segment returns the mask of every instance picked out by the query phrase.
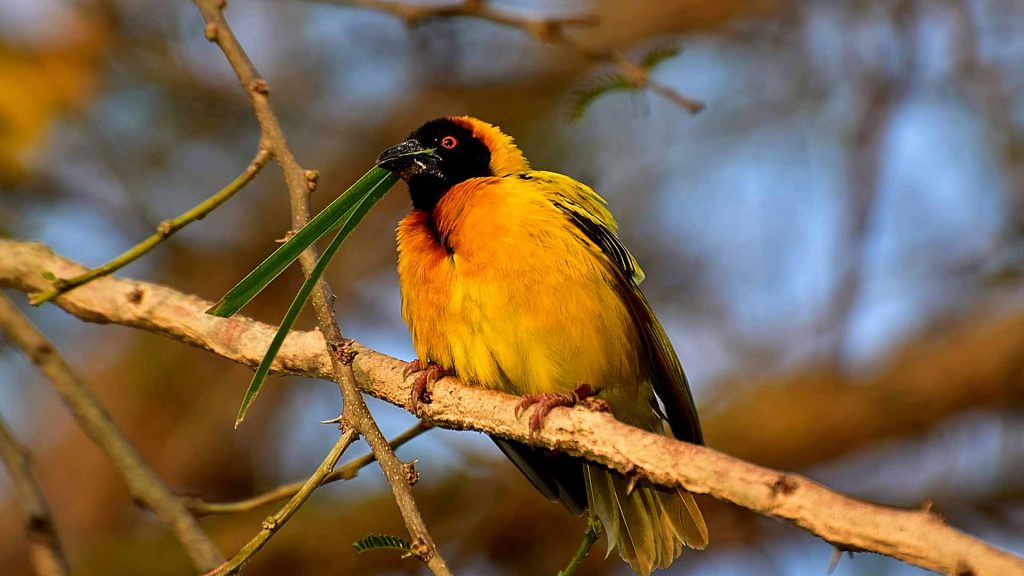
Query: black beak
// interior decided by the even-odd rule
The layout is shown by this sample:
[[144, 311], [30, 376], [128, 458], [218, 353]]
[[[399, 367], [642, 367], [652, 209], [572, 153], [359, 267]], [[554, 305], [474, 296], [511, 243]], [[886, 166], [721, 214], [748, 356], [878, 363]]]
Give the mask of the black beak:
[[433, 149], [423, 147], [421, 143], [414, 139], [409, 139], [382, 152], [377, 159], [377, 165], [400, 176], [404, 180], [408, 180], [411, 176], [424, 174], [439, 177], [444, 177], [440, 167], [440, 157], [435, 154]]

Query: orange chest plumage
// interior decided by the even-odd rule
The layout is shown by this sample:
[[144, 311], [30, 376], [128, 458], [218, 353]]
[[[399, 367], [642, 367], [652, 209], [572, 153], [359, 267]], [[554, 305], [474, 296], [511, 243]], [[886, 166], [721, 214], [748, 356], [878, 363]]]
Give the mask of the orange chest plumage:
[[520, 186], [515, 176], [504, 178], [477, 178], [450, 189], [432, 211], [413, 210], [398, 226], [399, 272], [404, 314], [418, 357], [456, 371], [466, 382], [519, 394], [571, 391], [584, 382], [601, 389], [606, 383], [627, 384], [621, 391], [635, 394], [640, 383], [635, 337], [628, 313], [612, 288], [606, 265], [543, 194]]

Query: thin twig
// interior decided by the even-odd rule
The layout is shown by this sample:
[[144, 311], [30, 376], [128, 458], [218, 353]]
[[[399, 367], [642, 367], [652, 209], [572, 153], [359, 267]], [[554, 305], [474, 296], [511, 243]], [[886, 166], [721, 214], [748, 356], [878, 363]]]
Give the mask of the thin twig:
[[602, 527], [600, 523], [595, 517], [591, 517], [585, 530], [583, 539], [579, 547], [566, 568], [559, 572], [557, 576], [574, 576], [588, 556], [593, 546], [597, 541], [600, 535]]
[[28, 540], [30, 561], [37, 576], [63, 576], [69, 573], [68, 564], [63, 552], [52, 516], [43, 494], [32, 474], [27, 451], [17, 441], [4, 420], [0, 417], [0, 457], [10, 474], [25, 522], [25, 528]]
[[259, 533], [244, 546], [233, 557], [216, 568], [207, 572], [205, 576], [224, 576], [230, 574], [237, 574], [241, 569], [298, 510], [308, 499], [316, 488], [320, 486], [333, 469], [341, 455], [356, 438], [357, 434], [355, 430], [349, 429], [339, 435], [338, 440], [325, 458], [315, 471], [304, 483], [287, 504], [276, 513], [264, 520], [262, 527]]
[[111, 460], [120, 472], [134, 498], [152, 510], [183, 546], [197, 568], [203, 571], [211, 569], [223, 561], [218, 549], [201, 529], [195, 519], [148, 466], [116, 425], [97, 399], [88, 391], [50, 341], [20, 313], [10, 300], [0, 293], [0, 329], [11, 343], [25, 354], [50, 381], [85, 433]]
[[[442, 576], [452, 574], [436, 547], [413, 497], [407, 468], [394, 454], [369, 411], [358, 387], [352, 365], [356, 353], [351, 349], [351, 342], [343, 338], [334, 316], [334, 299], [326, 282], [321, 280], [311, 298], [319, 330], [324, 335], [326, 347], [330, 354], [333, 379], [340, 387], [344, 402], [341, 425], [353, 428], [363, 436], [380, 464], [413, 542], [413, 552], [435, 575]], [[249, 59], [224, 17], [223, 11], [225, 3], [221, 0], [194, 0], [206, 23], [206, 38], [218, 44], [250, 99], [263, 139], [279, 163], [289, 192], [293, 229], [298, 230], [310, 220], [309, 194], [316, 186], [317, 172], [304, 170], [298, 163], [289, 147], [268, 99], [270, 88]], [[299, 259], [304, 272], [308, 276], [317, 258], [316, 248], [310, 247]]]
[[59, 278], [53, 281], [53, 289], [30, 296], [30, 304], [37, 306], [100, 277], [111, 274], [142, 256], [191, 222], [202, 219], [247, 185], [265, 165], [270, 156], [269, 151], [261, 146], [252, 161], [238, 177], [219, 191], [177, 217], [161, 222], [153, 234], [125, 252], [104, 264], [72, 278]]
[[594, 48], [585, 45], [566, 33], [567, 28], [595, 26], [600, 20], [594, 15], [560, 16], [544, 16], [536, 17], [510, 12], [493, 7], [487, 0], [465, 0], [452, 4], [405, 4], [397, 2], [374, 0], [318, 0], [327, 3], [360, 7], [390, 14], [404, 21], [408, 26], [413, 27], [433, 19], [446, 18], [474, 18], [521, 30], [542, 42], [565, 47], [594, 62], [611, 64], [628, 80], [634, 90], [648, 89], [682, 108], [692, 115], [698, 113], [706, 107], [703, 102], [684, 95], [673, 88], [650, 77], [649, 71], [625, 58], [621, 53], [615, 50]]
[[[534, 438], [538, 444], [644, 477], [656, 484], [706, 494], [766, 516], [783, 519], [843, 549], [872, 551], [941, 573], [969, 573], [980, 576], [1024, 573], [1024, 560], [949, 526], [931, 511], [880, 506], [846, 496], [798, 475], [757, 466], [706, 447], [690, 445], [620, 423], [607, 414], [561, 409], [553, 411]], [[204, 314], [211, 302], [155, 284], [109, 277], [58, 300], [56, 304], [84, 320], [115, 323], [150, 331], [215, 353], [248, 366], [257, 366], [276, 329], [240, 315], [226, 320]], [[943, 374], [941, 390], [952, 389], [961, 395], [936, 398], [934, 389], [908, 397], [924, 410], [933, 411], [931, 404], [989, 406], [1021, 393], [1020, 358], [1024, 356], [1024, 315], [971, 324], [945, 337], [903, 350], [884, 376], [890, 387], [905, 387], [903, 395]], [[433, 384], [431, 404], [420, 407], [423, 417], [435, 425], [451, 429], [475, 430], [523, 442], [531, 441], [527, 424], [514, 417], [517, 397], [466, 386], [451, 377]], [[0, 240], [0, 284], [31, 293], [46, 281], [38, 273], [43, 269], [74, 271], [81, 268], [39, 244]], [[358, 354], [353, 363], [362, 391], [409, 410], [410, 384], [401, 377], [406, 363], [352, 343]], [[333, 376], [333, 367], [319, 331], [293, 332], [286, 341], [275, 365], [276, 372], [324, 378]], [[965, 358], [973, 358], [982, 350], [991, 361], [983, 373], [963, 369]], [[859, 402], [878, 411], [878, 384]], [[833, 413], [836, 419], [864, 413], [863, 408]], [[927, 423], [912, 419], [915, 431]], [[827, 400], [836, 403], [834, 393]]]
[[[196, 515], [214, 515], [229, 514], [249, 511], [268, 504], [291, 497], [295, 494], [305, 485], [306, 481], [298, 481], [280, 486], [261, 494], [241, 501], [220, 503], [216, 502], [206, 502], [197, 498], [186, 498], [186, 507]], [[357, 477], [358, 471], [377, 460], [372, 452], [354, 460], [335, 470], [325, 477], [321, 484], [326, 484], [341, 480], [347, 480]], [[429, 424], [421, 421], [391, 440], [390, 447], [394, 450], [433, 427]]]

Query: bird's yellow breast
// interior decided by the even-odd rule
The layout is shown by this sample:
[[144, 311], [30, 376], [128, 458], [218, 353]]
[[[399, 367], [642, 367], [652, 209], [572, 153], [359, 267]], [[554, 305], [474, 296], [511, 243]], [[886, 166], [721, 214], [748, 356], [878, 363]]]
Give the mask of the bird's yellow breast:
[[450, 189], [431, 212], [414, 210], [398, 226], [399, 271], [404, 313], [418, 357], [453, 370], [469, 383], [519, 394], [570, 391], [585, 382], [600, 390], [614, 382], [617, 393], [635, 397], [640, 375], [635, 331], [596, 246], [582, 238], [550, 200], [557, 187], [533, 180], [544, 176], [514, 176], [471, 179]]

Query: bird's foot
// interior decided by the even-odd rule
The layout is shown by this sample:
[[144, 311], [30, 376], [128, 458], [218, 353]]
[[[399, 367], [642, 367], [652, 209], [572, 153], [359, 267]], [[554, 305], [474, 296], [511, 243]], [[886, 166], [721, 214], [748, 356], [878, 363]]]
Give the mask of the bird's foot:
[[529, 429], [531, 438], [540, 429], [551, 410], [558, 407], [573, 407], [596, 395], [596, 391], [588, 384], [583, 384], [570, 393], [540, 393], [523, 396], [516, 406], [515, 414], [518, 419], [529, 407], [537, 405], [529, 421]]
[[428, 404], [432, 401], [431, 395], [429, 389], [435, 382], [446, 376], [453, 375], [452, 371], [447, 370], [432, 362], [423, 362], [418, 359], [410, 362], [403, 371], [403, 378], [407, 378], [413, 374], [417, 375], [412, 385], [411, 400], [411, 405], [414, 413], [418, 411], [418, 407], [421, 403]]

